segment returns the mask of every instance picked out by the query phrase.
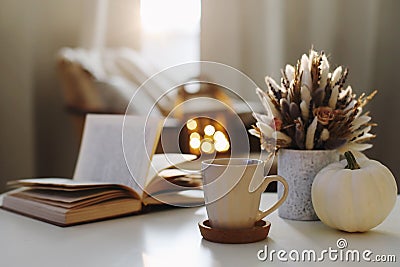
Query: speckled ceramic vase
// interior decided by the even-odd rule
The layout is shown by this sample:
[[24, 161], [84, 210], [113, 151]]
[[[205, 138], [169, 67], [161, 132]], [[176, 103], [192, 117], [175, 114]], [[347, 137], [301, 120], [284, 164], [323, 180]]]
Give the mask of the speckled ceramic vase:
[[[280, 149], [278, 153], [278, 175], [279, 175], [285, 178], [289, 186], [289, 193], [287, 199], [279, 208], [278, 213], [280, 217], [287, 219], [307, 221], [312, 220], [319, 220], [313, 208], [311, 196], [311, 189], [314, 178], [320, 170], [329, 164], [339, 160], [339, 154], [334, 150], [302, 150]], [[278, 198], [280, 198], [284, 191], [283, 186], [278, 182]]]

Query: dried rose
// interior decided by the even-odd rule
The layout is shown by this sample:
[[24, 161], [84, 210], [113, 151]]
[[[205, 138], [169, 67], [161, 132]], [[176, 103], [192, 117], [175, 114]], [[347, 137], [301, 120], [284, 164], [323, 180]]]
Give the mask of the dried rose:
[[276, 130], [276, 131], [280, 131], [282, 127], [282, 120], [278, 119], [279, 118], [274, 118], [274, 122]]
[[327, 125], [329, 122], [329, 121], [333, 120], [335, 116], [334, 111], [331, 107], [323, 106], [324, 107], [319, 107], [314, 109], [313, 112], [314, 116], [316, 116], [319, 123], [323, 125]]

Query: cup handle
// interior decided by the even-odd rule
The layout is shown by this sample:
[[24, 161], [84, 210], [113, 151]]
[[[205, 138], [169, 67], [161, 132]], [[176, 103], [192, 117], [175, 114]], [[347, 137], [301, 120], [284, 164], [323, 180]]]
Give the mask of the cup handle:
[[276, 175], [271, 175], [273, 176], [268, 176], [264, 177], [264, 180], [262, 184], [258, 190], [262, 191], [260, 192], [262, 193], [267, 187], [270, 182], [276, 181], [282, 183], [284, 187], [284, 192], [282, 196], [272, 207], [265, 211], [259, 211], [256, 217], [257, 222], [258, 221], [262, 219], [274, 211], [280, 206], [281, 206], [286, 199], [288, 195], [288, 191], [289, 189], [288, 184], [284, 178], [280, 176]]

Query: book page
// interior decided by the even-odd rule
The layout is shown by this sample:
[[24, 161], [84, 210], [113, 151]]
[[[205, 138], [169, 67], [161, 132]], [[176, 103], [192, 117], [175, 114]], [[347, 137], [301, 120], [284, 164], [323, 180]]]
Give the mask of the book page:
[[189, 154], [169, 153], [165, 153], [167, 154], [155, 154], [152, 159], [146, 181], [146, 190], [149, 185], [150, 184], [154, 182], [152, 180], [162, 178], [157, 175], [160, 171], [161, 171], [167, 168], [180, 164], [184, 162], [191, 161], [197, 158], [197, 156], [195, 155]]
[[109, 190], [105, 191], [100, 189], [88, 190], [77, 191], [71, 192], [37, 189], [29, 189], [11, 194], [13, 196], [30, 200], [46, 204], [48, 205], [60, 207], [68, 209], [84, 207], [94, 205], [104, 201], [108, 201], [112, 199], [127, 198], [132, 198], [131, 191], [122, 191], [117, 189], [113, 190]]
[[103, 187], [106, 185], [112, 185], [115, 183], [107, 183], [96, 181], [78, 181], [67, 178], [33, 178], [29, 179], [23, 179], [11, 181], [7, 183], [10, 186], [16, 186], [21, 187], [19, 186], [34, 187], [49, 187], [49, 189], [54, 188], [58, 190], [65, 188], [77, 189], [86, 188]]
[[108, 195], [113, 195], [121, 192], [125, 196], [131, 196], [128, 191], [123, 192], [123, 191], [116, 189], [112, 190], [112, 189], [104, 191], [100, 188], [96, 189], [91, 189], [76, 191], [68, 192], [70, 191], [58, 191], [43, 189], [27, 189], [21, 192], [14, 193], [14, 195], [25, 196], [23, 197], [38, 199], [48, 200], [53, 202], [74, 203], [93, 198], [96, 198], [100, 196]]
[[99, 115], [91, 114], [86, 117], [86, 121], [79, 155], [74, 175], [74, 180], [81, 182], [86, 181], [93, 181], [125, 185], [130, 187], [140, 195], [142, 195], [148, 172], [151, 159], [156, 147], [161, 131], [161, 119], [157, 118], [149, 118], [137, 116], [129, 116], [119, 115]]
[[54, 191], [54, 194], [71, 194], [72, 197], [76, 191], [77, 193], [89, 190], [100, 190], [106, 192], [111, 190], [115, 190], [128, 192], [133, 198], [140, 199], [139, 195], [129, 187], [124, 185], [113, 183], [107, 183], [95, 181], [78, 181], [70, 179], [62, 178], [36, 178], [32, 179], [24, 179], [12, 181], [8, 182], [7, 184], [12, 187], [28, 187], [32, 189], [43, 189], [49, 191]]

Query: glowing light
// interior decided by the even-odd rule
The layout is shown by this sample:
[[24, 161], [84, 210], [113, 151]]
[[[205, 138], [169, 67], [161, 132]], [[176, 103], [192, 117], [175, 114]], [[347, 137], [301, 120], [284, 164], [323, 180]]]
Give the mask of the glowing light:
[[195, 130], [197, 127], [197, 122], [193, 119], [191, 119], [187, 121], [186, 125], [189, 130]]
[[220, 131], [216, 131], [213, 137], [215, 141], [227, 139], [226, 138], [224, 133]]
[[230, 146], [229, 141], [226, 139], [220, 139], [222, 140], [217, 140], [214, 145], [216, 150], [219, 152], [224, 152], [228, 150], [229, 150]]
[[206, 153], [209, 154], [213, 153], [215, 149], [213, 144], [211, 140], [207, 139], [204, 139], [202, 143], [201, 144], [201, 150]]
[[199, 136], [201, 135], [196, 132], [194, 132], [190, 134], [190, 139], [199, 139], [199, 141], [201, 137]]
[[224, 152], [228, 150], [229, 150], [230, 146], [229, 142], [226, 136], [223, 132], [219, 131], [216, 131], [213, 137], [215, 142], [214, 144], [215, 148], [218, 152]]
[[192, 147], [194, 149], [198, 149], [200, 147], [201, 143], [200, 139], [196, 138], [192, 138], [189, 143], [190, 147]]
[[211, 125], [207, 125], [206, 127], [205, 125], [204, 131], [206, 135], [211, 136], [215, 133], [215, 127]]
[[201, 88], [201, 85], [198, 83], [193, 83], [189, 84], [186, 84], [184, 87], [184, 89], [187, 93], [194, 94], [199, 92]]

